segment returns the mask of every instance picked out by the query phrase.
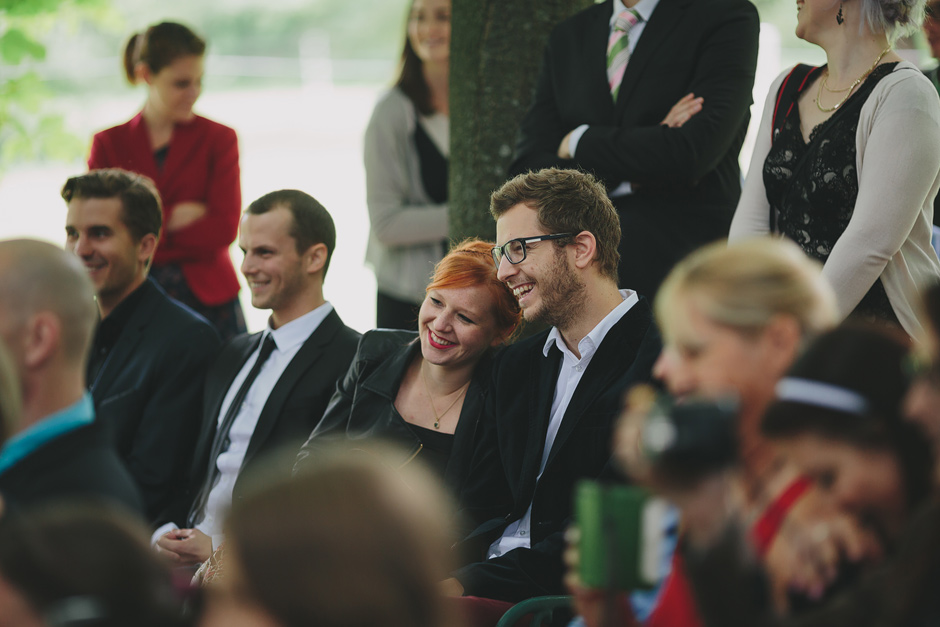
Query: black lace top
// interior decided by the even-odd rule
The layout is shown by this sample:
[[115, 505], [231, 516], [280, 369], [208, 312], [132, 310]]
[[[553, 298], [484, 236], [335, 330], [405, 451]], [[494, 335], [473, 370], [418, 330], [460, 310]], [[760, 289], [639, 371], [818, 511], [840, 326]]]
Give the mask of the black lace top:
[[[775, 119], [773, 143], [764, 164], [763, 177], [772, 216], [771, 228], [798, 243], [808, 255], [824, 263], [852, 217], [858, 193], [858, 177], [856, 169], [856, 134], [862, 107], [878, 82], [893, 71], [896, 63], [887, 63], [877, 67], [854, 94], [828, 119], [813, 129], [808, 143], [804, 142], [798, 105], [799, 90], [785, 90], [776, 110], [787, 117], [782, 121]], [[851, 315], [899, 324], [880, 279], [877, 279]], [[824, 68], [805, 68], [814, 76]], [[790, 77], [800, 84], [804, 77]], [[811, 78], [804, 83], [812, 84]]]

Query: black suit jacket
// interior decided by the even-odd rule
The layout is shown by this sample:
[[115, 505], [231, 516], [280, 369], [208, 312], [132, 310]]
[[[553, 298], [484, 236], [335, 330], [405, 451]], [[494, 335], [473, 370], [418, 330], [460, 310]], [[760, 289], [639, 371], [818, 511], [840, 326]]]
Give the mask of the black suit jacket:
[[140, 286], [141, 296], [108, 357], [89, 387], [94, 399], [98, 419], [112, 436], [118, 454], [139, 486], [148, 520], [155, 521], [164, 517], [188, 475], [202, 417], [200, 404], [206, 371], [219, 350], [220, 342], [216, 331], [204, 318], [171, 298], [151, 279]]
[[19, 509], [60, 501], [91, 500], [123, 507], [136, 515], [142, 516], [144, 511], [140, 495], [135, 483], [115, 452], [107, 435], [97, 422], [70, 431], [46, 443], [18, 462], [0, 475], [0, 491], [8, 506]]
[[[660, 0], [644, 30], [627, 65], [616, 106], [610, 95], [606, 75], [606, 48], [613, 3], [609, 0], [579, 13], [559, 25], [549, 39], [532, 106], [522, 122], [512, 174], [549, 167], [579, 168], [602, 178], [611, 191], [623, 181], [632, 183], [635, 193], [615, 199], [622, 225], [620, 284], [651, 298], [669, 269], [688, 252], [709, 241], [726, 236], [741, 191], [738, 156], [748, 124], [758, 45], [759, 21], [756, 9], [748, 0]], [[704, 98], [703, 110], [678, 129], [659, 125], [673, 106], [689, 92]], [[574, 160], [558, 158], [557, 149], [565, 135], [582, 124], [591, 125], [578, 144]]]
[[[233, 491], [233, 502], [243, 497], [246, 476], [268, 453], [285, 451], [292, 446], [294, 455], [320, 421], [341, 377], [345, 374], [356, 351], [361, 334], [345, 326], [334, 309], [304, 343], [281, 376], [264, 405], [249, 443], [241, 470]], [[203, 428], [197, 444], [190, 486], [183, 515], [173, 521], [184, 521], [193, 501], [206, 479], [210, 461], [211, 446], [216, 432], [222, 402], [238, 373], [259, 344], [261, 333], [236, 337], [224, 347], [207, 375], [203, 407]], [[293, 454], [268, 459], [268, 471], [289, 477], [294, 461]], [[186, 520], [186, 526], [191, 527], [195, 521]]]
[[579, 479], [598, 478], [608, 470], [613, 425], [620, 412], [624, 391], [633, 384], [648, 381], [662, 344], [646, 300], [641, 298], [607, 334], [583, 375], [561, 423], [540, 481], [536, 481], [541, 461], [562, 354], [554, 345], [546, 358], [542, 352], [548, 331], [506, 349], [494, 369], [494, 377], [484, 418], [485, 430], [475, 455], [475, 468], [488, 474], [487, 481], [477, 478], [478, 493], [465, 496], [472, 507], [481, 502], [502, 509], [502, 515], [479, 526], [460, 546], [464, 559], [484, 560], [487, 547], [498, 538], [509, 524], [521, 518], [532, 503], [531, 548], [515, 549], [495, 559], [470, 563], [455, 573], [466, 594], [515, 602], [538, 595], [564, 594], [562, 554], [564, 547], [563, 534], [572, 514], [572, 493]]

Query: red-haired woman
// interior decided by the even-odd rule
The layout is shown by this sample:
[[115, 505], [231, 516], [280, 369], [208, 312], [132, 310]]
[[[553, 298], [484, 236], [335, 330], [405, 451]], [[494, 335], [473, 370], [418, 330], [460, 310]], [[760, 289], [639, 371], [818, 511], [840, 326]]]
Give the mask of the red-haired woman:
[[520, 320], [519, 304], [507, 287], [497, 279], [491, 256], [492, 244], [471, 239], [454, 248], [436, 267], [418, 315], [419, 332], [378, 329], [363, 335], [356, 356], [319, 424], [301, 451], [299, 465], [331, 437], [356, 439], [379, 438], [399, 441], [411, 447], [409, 460], [417, 456], [436, 469], [458, 498], [469, 476], [468, 463], [487, 388], [491, 350], [509, 337]]
[[410, 9], [399, 77], [394, 87], [381, 96], [376, 105], [365, 133], [364, 145], [367, 203], [370, 220], [370, 233], [366, 258], [376, 273], [377, 291], [377, 328], [416, 329], [416, 313], [424, 297], [424, 287], [433, 267], [447, 251], [448, 219], [447, 199], [449, 142], [448, 92], [451, 0], [413, 0]]
[[193, 107], [200, 94], [206, 42], [183, 24], [163, 22], [131, 37], [124, 51], [124, 70], [130, 84], [146, 83], [149, 93], [142, 111], [127, 122], [95, 134], [88, 162], [89, 170], [115, 167], [146, 175], [155, 181], [164, 205], [164, 229], [152, 264], [151, 275], [171, 296], [189, 306], [212, 322], [225, 340], [247, 330], [238, 300], [239, 283], [228, 250], [236, 235], [241, 206], [241, 197], [237, 142], [235, 130], [195, 114]]

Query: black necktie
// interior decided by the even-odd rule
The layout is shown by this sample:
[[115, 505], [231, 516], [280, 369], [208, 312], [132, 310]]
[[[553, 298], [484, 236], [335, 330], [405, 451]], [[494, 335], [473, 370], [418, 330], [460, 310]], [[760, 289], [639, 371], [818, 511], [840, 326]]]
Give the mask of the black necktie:
[[221, 453], [228, 449], [230, 442], [229, 432], [234, 421], [239, 412], [247, 394], [253, 384], [264, 364], [276, 347], [272, 334], [268, 333], [263, 336], [259, 355], [241, 386], [234, 397], [216, 431], [210, 452], [208, 472], [204, 483], [190, 513], [190, 526], [196, 522], [195, 518], [201, 513], [204, 508], [210, 492], [214, 485], [219, 474], [217, 460]]

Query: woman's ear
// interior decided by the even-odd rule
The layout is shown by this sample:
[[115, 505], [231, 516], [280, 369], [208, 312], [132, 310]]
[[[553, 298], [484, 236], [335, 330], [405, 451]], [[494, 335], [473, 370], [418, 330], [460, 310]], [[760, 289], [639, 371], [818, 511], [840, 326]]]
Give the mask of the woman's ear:
[[762, 340], [766, 345], [765, 357], [768, 361], [770, 366], [782, 376], [797, 357], [802, 341], [802, 330], [800, 324], [794, 316], [783, 314], [776, 314], [769, 321], [762, 332]]
[[152, 84], [153, 74], [148, 65], [144, 62], [140, 61], [135, 64], [134, 73], [137, 82], [144, 82], [148, 85]]

